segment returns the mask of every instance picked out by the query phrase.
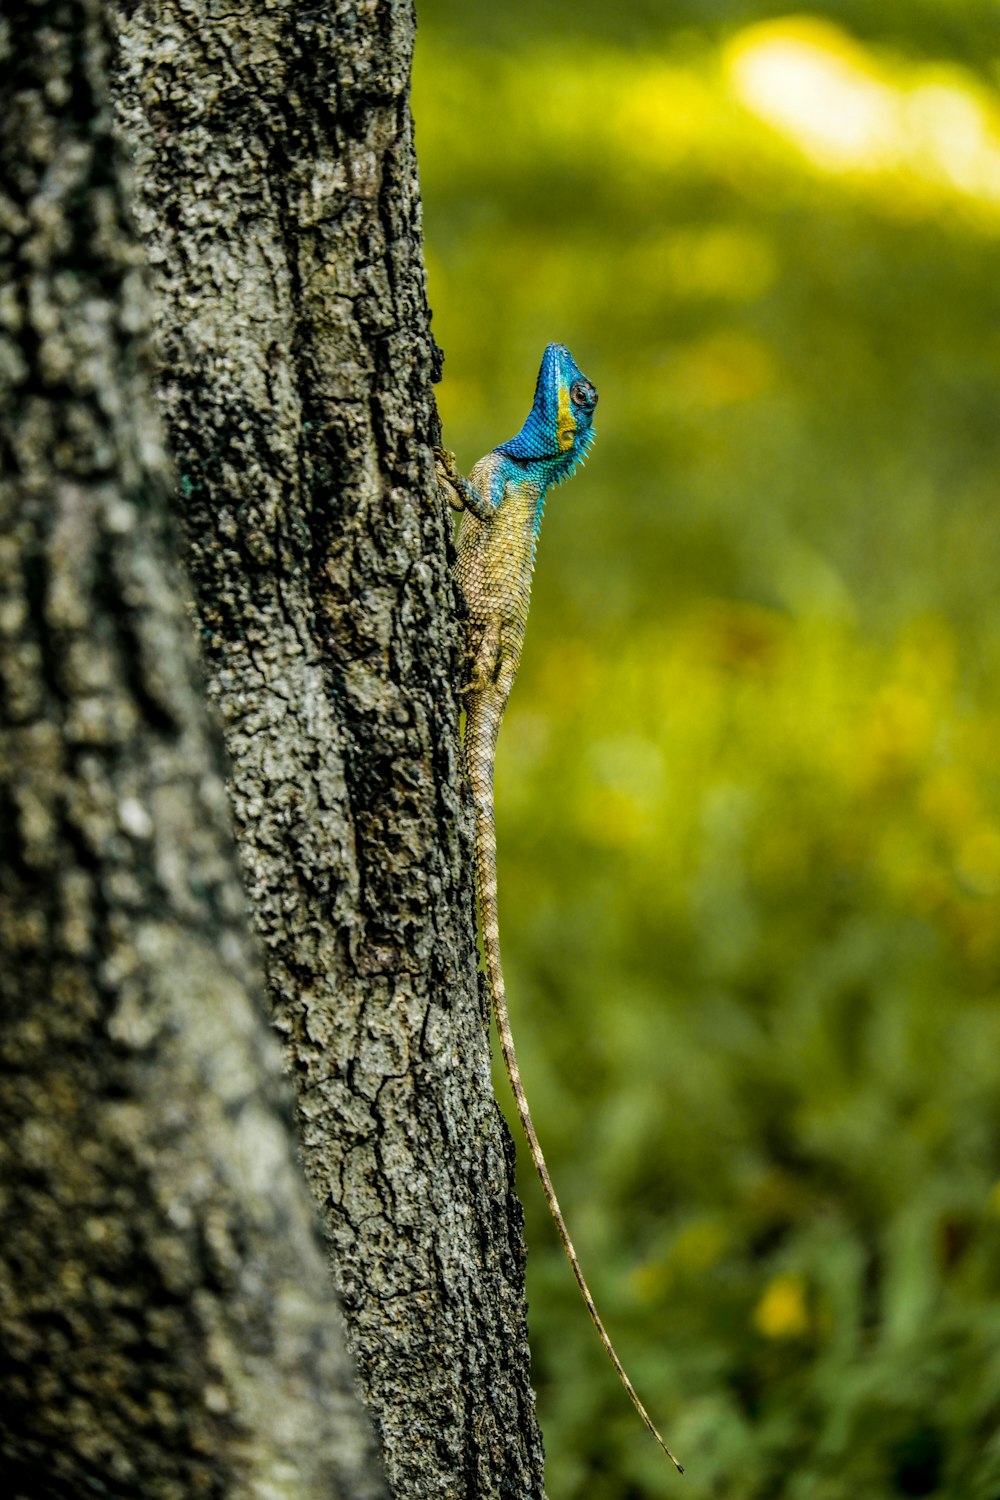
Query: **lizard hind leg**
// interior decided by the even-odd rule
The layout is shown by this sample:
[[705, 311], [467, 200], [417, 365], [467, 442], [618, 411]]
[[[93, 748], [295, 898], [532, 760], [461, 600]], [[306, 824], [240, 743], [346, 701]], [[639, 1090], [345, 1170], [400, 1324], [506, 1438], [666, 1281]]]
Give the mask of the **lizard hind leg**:
[[[499, 621], [494, 617], [487, 622], [477, 644], [468, 656], [470, 667], [469, 681], [462, 691], [466, 694], [486, 694], [497, 679], [501, 664], [501, 635]], [[502, 703], [497, 713], [497, 729], [503, 709]]]

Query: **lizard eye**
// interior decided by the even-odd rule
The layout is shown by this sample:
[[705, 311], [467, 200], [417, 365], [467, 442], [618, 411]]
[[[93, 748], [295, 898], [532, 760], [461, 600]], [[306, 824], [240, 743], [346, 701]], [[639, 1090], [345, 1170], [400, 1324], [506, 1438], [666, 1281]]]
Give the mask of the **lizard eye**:
[[597, 405], [597, 392], [591, 383], [582, 378], [577, 380], [572, 384], [569, 394], [574, 405], [590, 410]]

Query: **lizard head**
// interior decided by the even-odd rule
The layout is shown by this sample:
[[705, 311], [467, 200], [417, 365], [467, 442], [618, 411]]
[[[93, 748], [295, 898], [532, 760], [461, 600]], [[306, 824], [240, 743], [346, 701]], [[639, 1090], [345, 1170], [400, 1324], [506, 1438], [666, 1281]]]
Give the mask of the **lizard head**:
[[566, 346], [553, 343], [546, 346], [538, 374], [532, 407], [520, 431], [515, 437], [499, 447], [498, 451], [522, 463], [539, 468], [546, 483], [558, 482], [570, 475], [589, 448], [594, 436], [592, 421], [598, 398], [596, 389], [578, 368]]

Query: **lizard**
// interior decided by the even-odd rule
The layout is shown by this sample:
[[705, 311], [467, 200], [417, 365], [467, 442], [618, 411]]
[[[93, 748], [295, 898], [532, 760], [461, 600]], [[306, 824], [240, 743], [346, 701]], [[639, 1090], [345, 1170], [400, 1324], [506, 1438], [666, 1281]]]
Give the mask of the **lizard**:
[[457, 535], [454, 575], [467, 609], [467, 658], [471, 674], [462, 691], [465, 701], [464, 759], [474, 801], [476, 878], [485, 969], [505, 1067], [532, 1159], [570, 1266], [602, 1344], [641, 1419], [678, 1471], [684, 1472], [644, 1407], [606, 1332], [568, 1232], [532, 1119], [515, 1052], [500, 958], [494, 801], [494, 763], [500, 725], [521, 658], [538, 534], [547, 490], [569, 478], [588, 453], [594, 438], [593, 418], [599, 395], [579, 369], [565, 345], [550, 342], [543, 354], [531, 410], [517, 435], [480, 459], [466, 477], [460, 471], [451, 451], [435, 448], [438, 487], [453, 508], [463, 512]]

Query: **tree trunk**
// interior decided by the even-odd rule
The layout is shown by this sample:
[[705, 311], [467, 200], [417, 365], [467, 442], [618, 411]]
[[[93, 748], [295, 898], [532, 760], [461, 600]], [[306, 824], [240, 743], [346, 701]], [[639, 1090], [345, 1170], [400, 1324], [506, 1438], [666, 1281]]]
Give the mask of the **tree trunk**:
[[292, 1142], [278, 1058], [254, 972], [217, 742], [210, 726], [168, 520], [166, 474], [141, 348], [144, 300], [112, 137], [106, 70], [112, 42], [99, 0], [59, 0], [7, 8], [0, 26], [0, 834], [0, 1485], [5, 1496], [286, 1497], [372, 1497], [385, 1492]]
[[476, 985], [470, 810], [459, 770], [458, 650], [446, 515], [437, 498], [431, 462], [433, 341], [429, 338], [408, 88], [414, 22], [410, 0], [308, 7], [282, 0], [241, 10], [204, 0], [152, 0], [123, 7], [119, 114], [134, 155], [139, 221], [154, 272], [161, 396], [170, 434], [200, 636], [230, 758], [232, 803], [254, 926], [264, 949], [272, 1010], [295, 1086], [304, 1166], [324, 1227], [364, 1390], [377, 1424], [396, 1496], [541, 1495], [541, 1448], [528, 1374], [520, 1210], [513, 1192], [513, 1147], [491, 1092], [484, 1003]]

